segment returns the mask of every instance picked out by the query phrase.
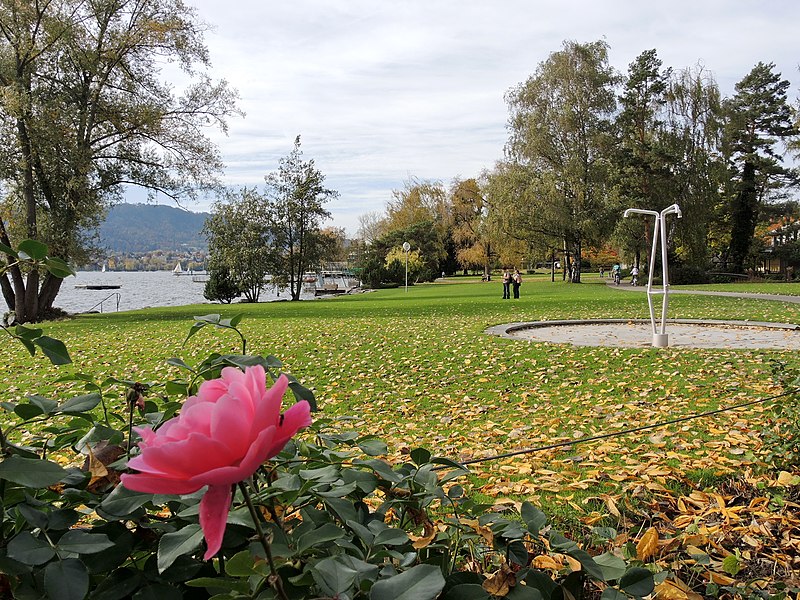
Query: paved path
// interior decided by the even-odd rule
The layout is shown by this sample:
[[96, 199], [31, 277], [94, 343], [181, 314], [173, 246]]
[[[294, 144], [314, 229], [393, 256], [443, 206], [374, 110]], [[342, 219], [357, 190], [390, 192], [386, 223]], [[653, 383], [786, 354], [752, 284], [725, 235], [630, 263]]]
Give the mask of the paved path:
[[[682, 319], [674, 320], [668, 319], [666, 330], [669, 337], [669, 347], [750, 349], [757, 348], [785, 350], [800, 350], [800, 326], [794, 324], [745, 321], [722, 321]], [[653, 345], [652, 327], [648, 319], [599, 319], [597, 320], [513, 323], [491, 327], [485, 332], [504, 337], [551, 343], [567, 343], [577, 346], [599, 346], [647, 348]], [[669, 294], [687, 294], [721, 296], [800, 303], [800, 296], [696, 290], [671, 290]], [[609, 281], [610, 286], [621, 291], [646, 293], [646, 286], [616, 285]]]
[[[792, 303], [800, 303], [800, 296], [758, 293], [714, 291], [679, 289], [674, 289], [670, 288], [670, 295], [675, 294], [703, 295], [732, 297], [754, 299], [759, 299]], [[606, 283], [609, 287], [623, 291], [642, 292], [646, 292], [646, 286], [632, 286], [629, 284], [616, 285], [612, 282]], [[658, 285], [656, 289], [661, 289]]]

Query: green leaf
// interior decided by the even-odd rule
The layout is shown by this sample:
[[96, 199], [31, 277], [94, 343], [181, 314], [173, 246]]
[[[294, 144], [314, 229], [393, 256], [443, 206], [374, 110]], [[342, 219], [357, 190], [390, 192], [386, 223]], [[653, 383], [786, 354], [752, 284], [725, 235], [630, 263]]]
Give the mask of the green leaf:
[[15, 506], [19, 512], [28, 523], [35, 528], [43, 529], [47, 529], [49, 521], [48, 514], [27, 504], [21, 503]]
[[387, 444], [382, 440], [381, 440], [376, 437], [365, 437], [359, 439], [357, 443], [360, 450], [369, 456], [378, 456], [387, 454], [388, 450]]
[[344, 564], [335, 557], [329, 557], [322, 560], [312, 567], [312, 575], [315, 581], [326, 595], [333, 597], [337, 597], [344, 592], [348, 591], [353, 585], [358, 574], [356, 570]]
[[27, 403], [22, 404], [18, 404], [13, 408], [13, 412], [18, 416], [25, 421], [32, 419], [38, 416], [43, 414], [42, 409], [38, 406]]
[[393, 577], [376, 582], [370, 590], [370, 600], [433, 600], [443, 589], [445, 582], [439, 567], [433, 565], [421, 564]]
[[93, 534], [75, 529], [66, 532], [59, 540], [57, 546], [58, 550], [80, 554], [91, 554], [107, 550], [115, 545], [105, 534]]
[[622, 591], [630, 595], [638, 597], [646, 596], [652, 593], [654, 589], [654, 580], [653, 575], [649, 570], [639, 567], [632, 567], [619, 579], [619, 586]]
[[26, 565], [34, 566], [43, 564], [47, 562], [55, 556], [55, 551], [47, 542], [34, 537], [29, 531], [23, 531], [8, 543], [7, 553], [10, 558]]
[[540, 531], [547, 523], [547, 516], [539, 509], [529, 502], [526, 501], [522, 503], [521, 514], [523, 520], [532, 536], [537, 537]]
[[203, 538], [203, 533], [199, 525], [195, 524], [189, 524], [176, 532], [163, 535], [159, 541], [157, 556], [158, 572], [162, 573], [180, 556], [190, 553], [201, 545]]
[[248, 577], [257, 573], [254, 568], [254, 558], [248, 549], [239, 552], [229, 559], [225, 561], [225, 573], [233, 577]]
[[477, 584], [460, 584], [454, 586], [447, 591], [442, 600], [490, 600], [491, 596], [485, 591], [481, 585]]
[[202, 326], [207, 325], [205, 324], [218, 325], [221, 319], [221, 314], [212, 314], [205, 315], [193, 317], [195, 321], [195, 325], [202, 324]]
[[623, 559], [610, 552], [605, 553], [594, 557], [594, 561], [600, 566], [604, 574], [604, 581], [610, 581], [617, 580], [624, 575], [627, 565]]
[[127, 489], [122, 485], [118, 485], [102, 502], [99, 507], [106, 513], [118, 517], [124, 517], [129, 515], [153, 498], [153, 493], [138, 492]]
[[45, 268], [54, 276], [63, 279], [69, 276], [75, 276], [76, 274], [75, 270], [62, 259], [53, 257], [50, 257], [45, 260]]
[[102, 580], [97, 586], [92, 589], [91, 600], [122, 600], [130, 598], [132, 594], [140, 585], [142, 578], [139, 572], [129, 568], [125, 568], [115, 570]]
[[91, 410], [99, 404], [101, 400], [101, 395], [97, 393], [91, 393], [71, 398], [64, 403], [54, 412], [68, 414], [80, 414]]
[[181, 368], [191, 372], [194, 372], [192, 368], [186, 363], [182, 359], [175, 357], [166, 360], [167, 364]]
[[49, 563], [45, 569], [45, 587], [49, 598], [60, 600], [83, 600], [88, 592], [89, 588], [89, 574], [84, 564], [78, 559], [65, 559]]
[[729, 575], [734, 576], [738, 574], [741, 569], [741, 562], [738, 556], [734, 554], [730, 554], [723, 559], [722, 566], [723, 570]]
[[526, 566], [528, 563], [528, 552], [524, 543], [520, 540], [514, 540], [508, 544], [508, 555], [510, 560], [520, 566]]
[[55, 412], [58, 407], [57, 401], [40, 396], [36, 395], [28, 396], [28, 400], [31, 404], [40, 408], [43, 414], [51, 414]]
[[232, 579], [217, 577], [200, 577], [186, 582], [187, 587], [201, 587], [210, 590], [223, 590], [232, 592], [236, 592], [247, 597], [249, 588], [248, 582], [244, 580]]
[[9, 456], [0, 463], [0, 478], [31, 488], [45, 488], [58, 482], [68, 474], [61, 466], [49, 460], [24, 458], [16, 456]]
[[628, 596], [611, 587], [607, 587], [601, 594], [601, 600], [628, 600]]
[[410, 451], [410, 458], [418, 467], [429, 462], [431, 458], [431, 453], [427, 449], [421, 448], [417, 448]]
[[35, 339], [34, 342], [50, 360], [51, 364], [58, 365], [70, 364], [72, 362], [65, 344], [60, 340], [44, 335]]
[[186, 338], [184, 340], [183, 344], [185, 345], [189, 340], [192, 337], [201, 329], [206, 326], [207, 323], [203, 322], [195, 322], [190, 328]]
[[313, 392], [295, 380], [291, 377], [289, 377], [289, 388], [295, 397], [296, 401], [300, 401], [304, 400], [308, 402], [312, 412], [317, 411], [317, 404]]
[[19, 258], [25, 260], [44, 260], [47, 256], [48, 249], [47, 245], [38, 241], [30, 239], [24, 239], [17, 246]]
[[543, 597], [538, 589], [522, 585], [515, 585], [505, 597], [506, 600], [543, 600]]
[[409, 537], [404, 530], [392, 528], [386, 528], [376, 534], [373, 541], [374, 546], [399, 546], [409, 542]]
[[24, 340], [28, 340], [32, 341], [43, 334], [43, 330], [39, 328], [35, 328], [24, 325], [16, 325], [14, 329], [15, 335]]
[[18, 253], [12, 248], [2, 243], [0, 243], [0, 252], [2, 252], [6, 254], [14, 257], [18, 257]]
[[535, 569], [531, 569], [524, 578], [525, 583], [531, 588], [539, 591], [543, 598], [551, 598], [557, 587], [557, 585], [548, 574], [540, 570]]
[[326, 523], [320, 527], [300, 536], [296, 543], [297, 549], [297, 553], [300, 554], [313, 547], [344, 537], [345, 533], [342, 529], [331, 523]]

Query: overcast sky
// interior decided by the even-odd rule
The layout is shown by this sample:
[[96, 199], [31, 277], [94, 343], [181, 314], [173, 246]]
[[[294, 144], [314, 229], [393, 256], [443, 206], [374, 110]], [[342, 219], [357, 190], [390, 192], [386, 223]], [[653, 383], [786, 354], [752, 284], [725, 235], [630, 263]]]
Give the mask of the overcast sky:
[[[326, 175], [326, 184], [341, 194], [327, 206], [333, 215], [332, 224], [355, 234], [360, 213], [382, 211], [392, 192], [412, 177], [450, 182], [454, 177], [471, 178], [501, 159], [507, 137], [505, 92], [530, 76], [551, 52], [560, 50], [564, 40], [587, 42], [603, 39], [610, 45], [610, 62], [621, 72], [643, 50], [655, 48], [666, 67], [683, 68], [701, 63], [713, 73], [725, 95], [758, 61], [773, 62], [784, 77], [792, 82], [791, 100], [798, 96], [800, 2], [793, 0], [642, 1], [604, 0], [340, 0], [335, 2], [320, 0], [186, 0], [213, 29], [205, 36], [212, 60], [212, 77], [226, 80], [239, 92], [245, 119], [232, 119], [228, 137], [213, 133], [226, 163], [225, 181], [232, 185], [263, 186], [263, 175], [277, 168], [278, 160], [290, 152], [295, 136], [300, 134], [303, 152]], [[208, 203], [192, 206], [192, 210], [208, 210]]]

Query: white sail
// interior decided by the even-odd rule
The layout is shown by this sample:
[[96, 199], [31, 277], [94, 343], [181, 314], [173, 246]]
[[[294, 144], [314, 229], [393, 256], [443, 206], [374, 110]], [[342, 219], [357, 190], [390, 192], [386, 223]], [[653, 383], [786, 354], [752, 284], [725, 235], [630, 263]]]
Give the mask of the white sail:
[[178, 262], [173, 270], [173, 274], [178, 275], [183, 273], [182, 267], [180, 262]]

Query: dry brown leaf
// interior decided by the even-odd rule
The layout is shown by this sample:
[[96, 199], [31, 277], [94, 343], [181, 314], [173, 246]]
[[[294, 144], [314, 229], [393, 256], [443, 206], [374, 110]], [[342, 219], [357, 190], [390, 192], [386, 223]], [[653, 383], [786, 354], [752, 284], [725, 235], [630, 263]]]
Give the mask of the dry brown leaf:
[[532, 564], [536, 569], [546, 569], [556, 571], [560, 571], [564, 564], [556, 560], [552, 556], [546, 555], [538, 555], [533, 559]]
[[658, 532], [655, 527], [650, 527], [644, 534], [637, 544], [636, 548], [637, 552], [637, 558], [642, 561], [644, 561], [654, 555], [658, 547]]
[[497, 596], [506, 596], [510, 590], [516, 583], [516, 578], [514, 572], [509, 568], [507, 564], [503, 564], [496, 572], [488, 576], [482, 585], [483, 589], [490, 594]]
[[426, 521], [423, 526], [423, 536], [415, 536], [411, 535], [412, 543], [413, 548], [418, 550], [426, 547], [435, 539], [437, 532], [433, 525], [430, 521]]

